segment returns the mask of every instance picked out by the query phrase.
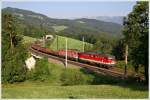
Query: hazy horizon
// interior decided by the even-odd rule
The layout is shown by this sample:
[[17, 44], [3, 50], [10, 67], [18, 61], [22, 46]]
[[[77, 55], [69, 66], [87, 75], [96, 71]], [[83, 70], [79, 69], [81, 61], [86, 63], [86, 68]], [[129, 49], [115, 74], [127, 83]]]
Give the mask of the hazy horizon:
[[15, 2], [3, 1], [2, 4], [2, 8], [11, 7], [16, 8], [33, 11], [33, 12], [40, 13], [52, 18], [64, 19], [80, 18], [89, 17], [106, 16], [126, 16], [130, 11], [131, 13], [133, 6], [137, 3], [134, 1], [130, 1], [118, 2], [120, 1], [112, 2], [77, 2], [43, 2]]

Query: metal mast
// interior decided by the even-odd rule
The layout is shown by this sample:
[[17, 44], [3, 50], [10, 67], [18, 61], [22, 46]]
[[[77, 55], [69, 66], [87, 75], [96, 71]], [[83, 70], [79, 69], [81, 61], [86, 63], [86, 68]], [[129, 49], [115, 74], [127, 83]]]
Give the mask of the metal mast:
[[67, 37], [66, 40], [66, 54], [65, 65], [67, 68]]
[[43, 35], [43, 47], [45, 47], [45, 37]]
[[57, 43], [57, 51], [58, 49], [58, 35], [56, 35]]
[[84, 37], [84, 35], [82, 39], [83, 43], [83, 51], [84, 53], [85, 46]]

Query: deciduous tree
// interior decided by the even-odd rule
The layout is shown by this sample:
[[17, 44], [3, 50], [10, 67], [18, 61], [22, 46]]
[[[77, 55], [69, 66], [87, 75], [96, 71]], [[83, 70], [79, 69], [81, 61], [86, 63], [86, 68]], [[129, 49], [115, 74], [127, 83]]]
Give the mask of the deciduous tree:
[[145, 75], [147, 83], [148, 81], [148, 32], [149, 34], [148, 27], [148, 19], [149, 9], [148, 2], [144, 1], [139, 1], [141, 2], [137, 2], [137, 4], [133, 7], [133, 11], [131, 13], [130, 12], [126, 18], [125, 16], [124, 23], [124, 27], [123, 31], [125, 38], [125, 43], [128, 44], [129, 48], [129, 55], [131, 59], [130, 59], [134, 65], [135, 66], [143, 65], [145, 68]]

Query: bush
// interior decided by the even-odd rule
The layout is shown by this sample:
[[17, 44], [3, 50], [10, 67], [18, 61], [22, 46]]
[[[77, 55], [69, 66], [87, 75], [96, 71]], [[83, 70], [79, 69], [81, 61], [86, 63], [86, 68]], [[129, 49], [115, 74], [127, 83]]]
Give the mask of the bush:
[[121, 79], [110, 76], [98, 75], [93, 75], [95, 76], [92, 84], [96, 85], [99, 84], [116, 84], [121, 82], [122, 80]]
[[117, 61], [116, 65], [117, 67], [124, 68], [125, 64], [125, 61]]
[[27, 53], [23, 46], [20, 45], [15, 48], [7, 50], [6, 54], [4, 56], [3, 54], [2, 63], [2, 83], [8, 82], [9, 83], [20, 82], [25, 81], [26, 74], [27, 70], [25, 67], [25, 63], [24, 62], [26, 58]]
[[[125, 61], [121, 60], [123, 61], [117, 61], [116, 66], [116, 67], [123, 68], [124, 70], [125, 65]], [[128, 61], [128, 69], [129, 69], [134, 71], [134, 67], [131, 62]]]
[[93, 77], [92, 76], [83, 74], [83, 73], [76, 69], [65, 69], [63, 73], [62, 73], [60, 78], [62, 78], [60, 80], [62, 81], [62, 85], [72, 85], [87, 84], [91, 84], [93, 80]]
[[48, 80], [48, 76], [50, 75], [50, 71], [49, 71], [47, 58], [45, 58], [43, 59], [37, 60], [35, 67], [35, 69], [34, 69], [29, 72], [28, 71], [27, 79], [32, 80], [38, 80], [43, 81]]

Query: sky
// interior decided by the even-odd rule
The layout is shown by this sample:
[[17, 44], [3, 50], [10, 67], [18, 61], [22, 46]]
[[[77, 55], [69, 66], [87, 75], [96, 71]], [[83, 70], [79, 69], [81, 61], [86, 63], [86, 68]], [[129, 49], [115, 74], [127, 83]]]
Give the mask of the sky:
[[62, 2], [32, 2], [15, 2], [3, 1], [2, 4], [2, 8], [9, 7], [19, 8], [22, 9], [29, 10], [46, 15], [52, 18], [74, 18], [87, 17], [104, 16], [126, 16], [130, 11], [131, 13], [133, 6], [137, 3], [134, 1], [126, 1], [120, 2], [122, 1], [109, 2], [111, 1], [103, 2], [105, 1], [101, 2], [96, 1], [94, 2], [80, 2], [82, 1], [74, 2], [68, 2], [70, 1]]

